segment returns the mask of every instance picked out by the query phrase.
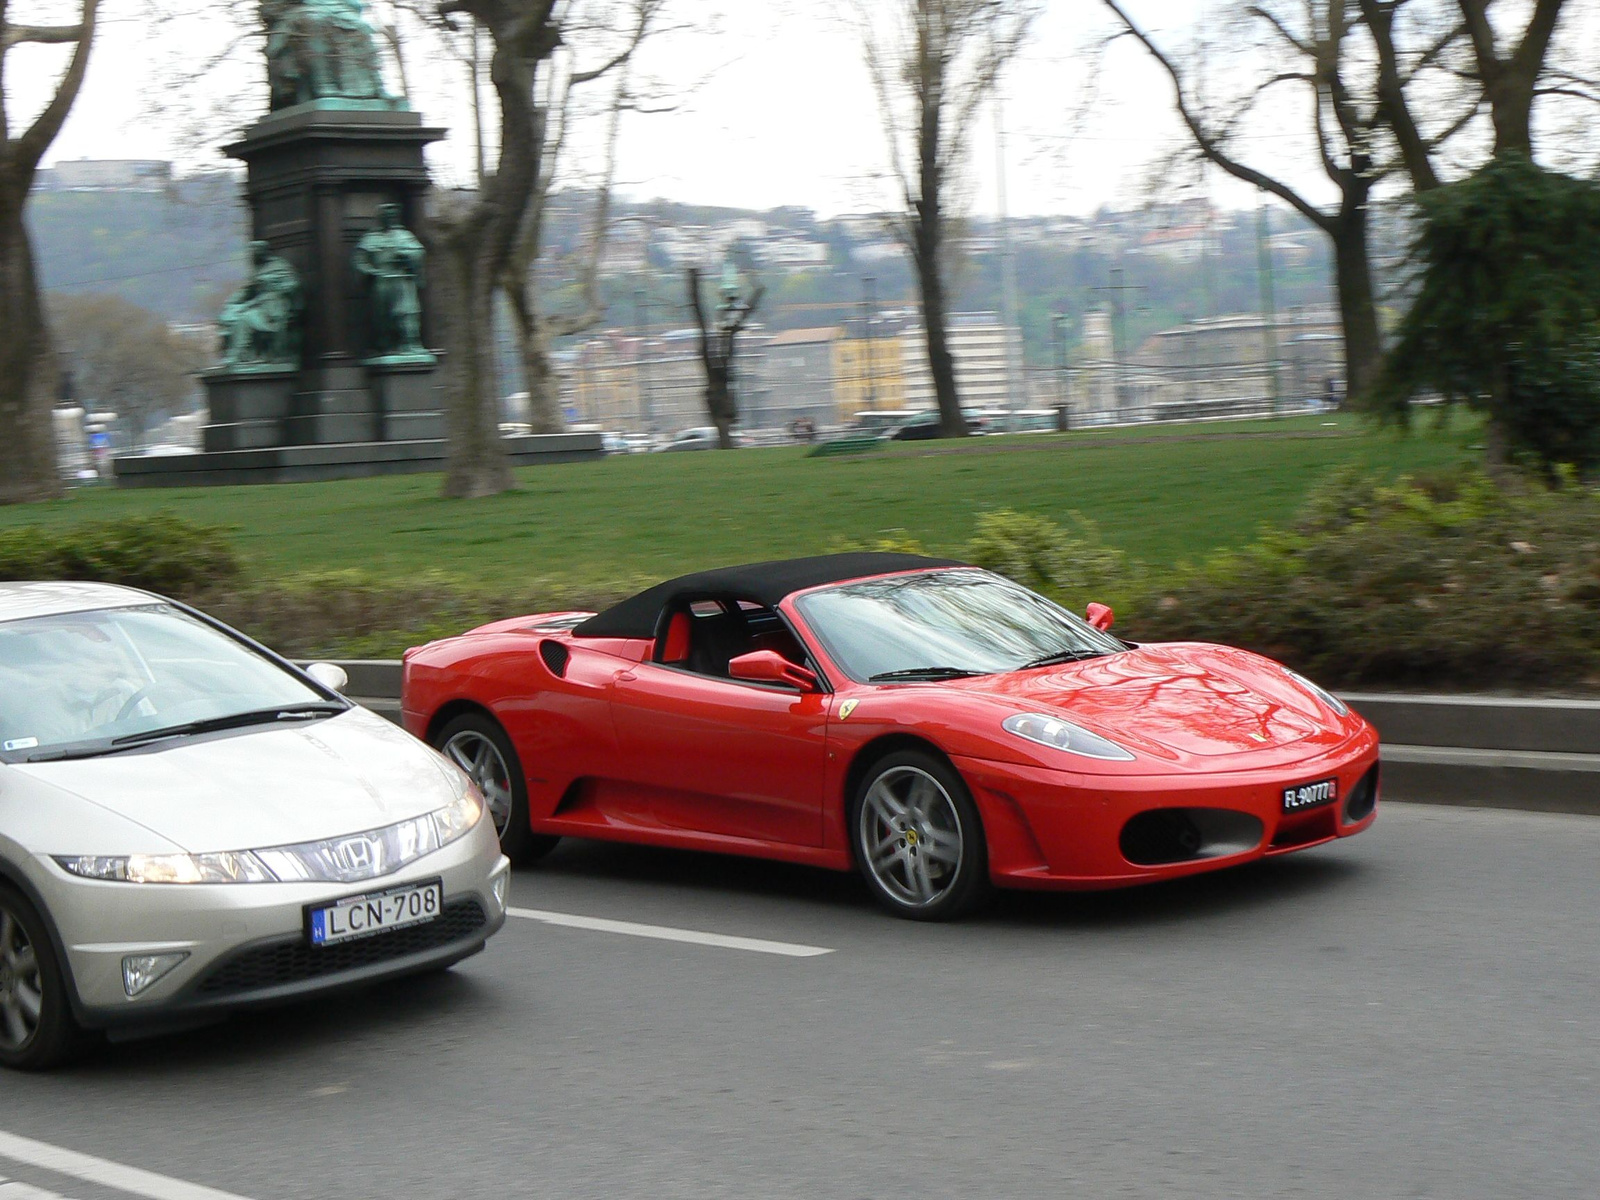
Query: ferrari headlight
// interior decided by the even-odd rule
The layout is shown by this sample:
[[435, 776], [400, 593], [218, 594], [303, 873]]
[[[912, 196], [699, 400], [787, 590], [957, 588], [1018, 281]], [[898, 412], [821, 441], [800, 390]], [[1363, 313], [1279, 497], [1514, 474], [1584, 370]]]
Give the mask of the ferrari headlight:
[[1289, 677], [1319, 698], [1339, 715], [1344, 716], [1349, 714], [1348, 706], [1341, 700], [1330, 692], [1293, 671], [1285, 669]]
[[54, 861], [69, 873], [83, 878], [115, 882], [162, 884], [210, 884], [314, 881], [348, 883], [384, 876], [463, 837], [482, 819], [484, 804], [475, 788], [470, 788], [443, 808], [375, 830], [313, 842], [248, 851], [198, 854], [106, 856], [55, 856]]
[[58, 856], [55, 861], [70, 873], [86, 878], [135, 883], [239, 883], [272, 882], [274, 877], [254, 854], [247, 852], [227, 852], [193, 855], [135, 855], [115, 857], [91, 856]]
[[1119, 761], [1131, 761], [1136, 758], [1133, 753], [1107, 739], [1060, 718], [1038, 713], [1024, 713], [1011, 716], [1002, 723], [1008, 732], [1046, 746], [1074, 754], [1097, 759]]

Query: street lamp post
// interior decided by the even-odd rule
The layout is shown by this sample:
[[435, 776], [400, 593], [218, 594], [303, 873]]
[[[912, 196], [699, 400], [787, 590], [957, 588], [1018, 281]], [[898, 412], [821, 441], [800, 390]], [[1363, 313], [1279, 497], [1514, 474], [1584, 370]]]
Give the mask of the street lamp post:
[[1067, 314], [1060, 312], [1052, 314], [1052, 328], [1055, 345], [1057, 384], [1057, 427], [1060, 432], [1070, 429], [1070, 399], [1067, 386], [1066, 328]]

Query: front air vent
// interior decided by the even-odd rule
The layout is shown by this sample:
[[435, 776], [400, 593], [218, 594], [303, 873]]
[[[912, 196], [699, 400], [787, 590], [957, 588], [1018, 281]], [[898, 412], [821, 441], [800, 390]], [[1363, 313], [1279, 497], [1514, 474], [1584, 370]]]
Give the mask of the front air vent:
[[1124, 858], [1134, 865], [1152, 866], [1222, 857], [1245, 852], [1258, 846], [1264, 833], [1263, 823], [1255, 816], [1230, 810], [1210, 808], [1166, 808], [1146, 811], [1135, 816], [1124, 826], [1119, 843]]
[[1374, 764], [1350, 792], [1344, 801], [1344, 823], [1348, 825], [1356, 824], [1366, 819], [1376, 807], [1379, 789], [1379, 764]]
[[540, 642], [538, 649], [539, 654], [544, 663], [553, 674], [559, 677], [564, 675], [570, 656], [569, 648], [562, 643], [554, 640], [547, 639]]

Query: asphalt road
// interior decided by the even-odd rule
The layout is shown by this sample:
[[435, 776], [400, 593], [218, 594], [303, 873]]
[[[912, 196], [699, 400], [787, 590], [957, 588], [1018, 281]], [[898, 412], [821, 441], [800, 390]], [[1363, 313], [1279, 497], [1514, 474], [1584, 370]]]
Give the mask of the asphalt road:
[[[1009, 896], [983, 917], [950, 927], [914, 926], [879, 914], [853, 879], [796, 868], [578, 843], [514, 880], [513, 904], [527, 908], [830, 949], [809, 958], [514, 919], [485, 953], [444, 974], [350, 999], [296, 1007], [194, 1034], [113, 1047], [69, 1073], [0, 1079], [1, 1200], [52, 1194], [87, 1200], [132, 1194], [186, 1200], [181, 1180], [249, 1198], [664, 1197], [1585, 1197], [1600, 1192], [1600, 819], [1389, 805], [1366, 836], [1248, 869], [1144, 891], [1093, 896]], [[50, 1160], [41, 1143], [106, 1161]]]

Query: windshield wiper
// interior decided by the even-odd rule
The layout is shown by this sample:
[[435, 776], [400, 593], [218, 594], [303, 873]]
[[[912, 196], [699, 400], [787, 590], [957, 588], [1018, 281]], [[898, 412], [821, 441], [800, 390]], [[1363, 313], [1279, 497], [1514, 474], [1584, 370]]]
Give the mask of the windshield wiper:
[[980, 676], [989, 672], [958, 668], [949, 666], [926, 666], [877, 673], [869, 677], [869, 682], [883, 682], [901, 680], [936, 680]]
[[342, 713], [352, 706], [330, 701], [319, 701], [270, 707], [198, 720], [121, 736], [104, 743], [44, 752], [29, 756], [29, 763], [56, 761], [109, 755], [155, 741], [289, 720], [303, 720]]
[[303, 719], [342, 712], [350, 706], [330, 701], [321, 701], [271, 707], [193, 721], [118, 737], [111, 740], [110, 746], [134, 745], [170, 737], [182, 736], [276, 722], [282, 720]]
[[1026, 663], [1020, 669], [1024, 670], [1043, 667], [1071, 662], [1081, 661], [1105, 656], [1107, 652], [1092, 650], [1068, 650], [1044, 656]]

